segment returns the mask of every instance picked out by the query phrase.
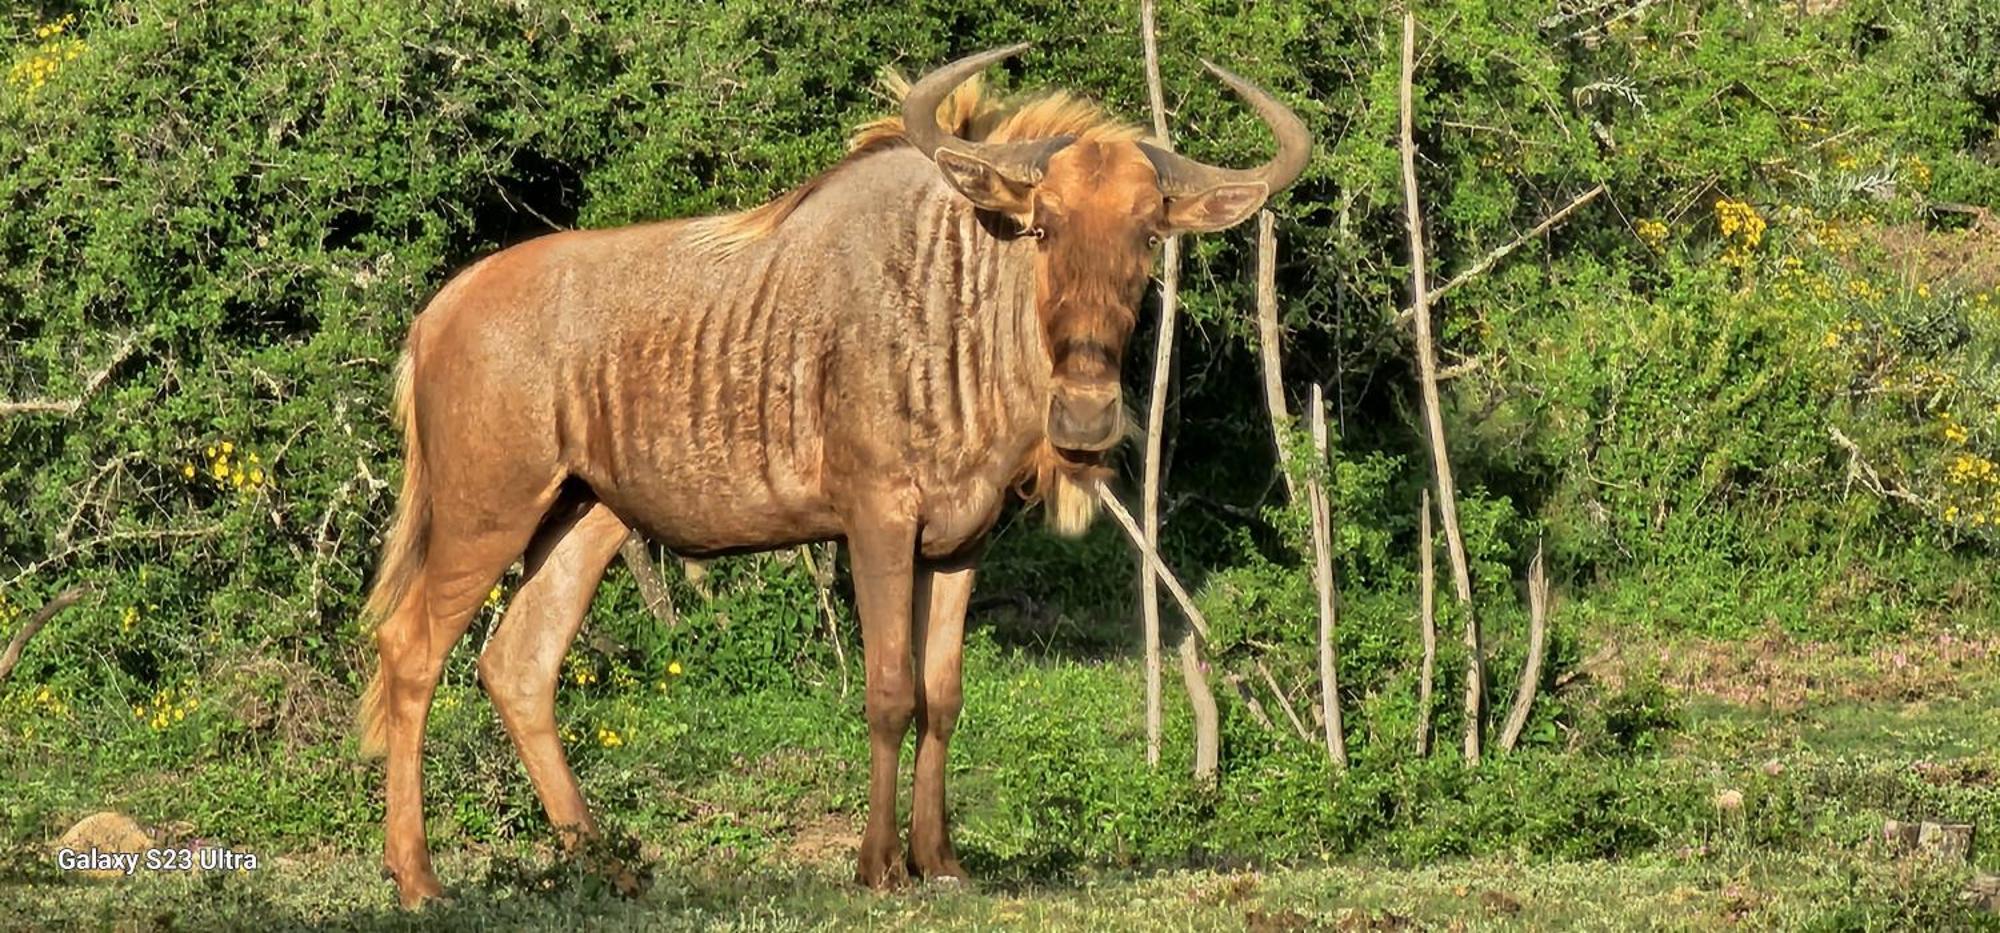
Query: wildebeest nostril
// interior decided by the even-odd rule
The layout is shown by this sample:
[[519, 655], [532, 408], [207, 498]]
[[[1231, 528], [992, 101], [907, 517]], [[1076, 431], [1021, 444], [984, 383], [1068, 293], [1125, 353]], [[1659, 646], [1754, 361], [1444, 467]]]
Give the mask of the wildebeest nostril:
[[1051, 396], [1047, 419], [1047, 431], [1051, 443], [1060, 448], [1075, 450], [1096, 451], [1107, 449], [1118, 441], [1122, 432], [1122, 412], [1119, 392], [1113, 387], [1106, 389], [1088, 389], [1056, 392]]

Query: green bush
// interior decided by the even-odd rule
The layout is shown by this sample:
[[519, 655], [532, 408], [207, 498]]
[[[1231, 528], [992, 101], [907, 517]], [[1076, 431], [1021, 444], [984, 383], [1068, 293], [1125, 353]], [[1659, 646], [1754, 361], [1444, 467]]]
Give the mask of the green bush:
[[[16, 9], [0, 22], [0, 399], [60, 401], [0, 414], [0, 629], [76, 582], [93, 594], [36, 638], [0, 699], [0, 760], [24, 790], [5, 813], [16, 839], [106, 795], [103, 780], [182, 769], [252, 785], [240, 801], [142, 781], [130, 798], [259, 840], [362, 839], [374, 817], [370, 773], [343, 752], [348, 708], [370, 661], [356, 616], [396, 487], [400, 447], [386, 416], [389, 374], [412, 315], [456, 267], [541, 231], [733, 210], [792, 187], [838, 157], [848, 128], [888, 107], [872, 87], [883, 65], [914, 72], [961, 52], [1037, 37], [1037, 49], [992, 76], [1001, 86], [1076, 88], [1135, 121], [1146, 115], [1134, 14], [1128, 2], [606, 2], [586, 11], [545, 4], [92, 0]], [[1456, 0], [1426, 9], [1415, 117], [1433, 282], [1448, 281], [1595, 184], [1607, 193], [1440, 301], [1446, 422], [1496, 710], [1518, 674], [1525, 617], [1515, 583], [1539, 544], [1563, 595], [1549, 677], [1577, 663], [1583, 634], [1648, 628], [1737, 636], [1777, 623], [1802, 635], [1864, 640], [1956, 618], [1990, 621], [2000, 496], [2000, 281], [1976, 209], [1998, 201], [1991, 16], [1977, 0], [1863, 0], [1805, 17], [1776, 2], [1655, 4], [1629, 16], [1515, 0]], [[961, 760], [994, 763], [965, 828], [977, 857], [1037, 872], [1091, 859], [1130, 865], [1261, 851], [1275, 858], [1348, 851], [1412, 860], [1517, 847], [1564, 858], [1627, 854], [1702, 825], [1702, 788], [1650, 758], [1676, 720], [1672, 701], [1649, 685], [1538, 705], [1523, 756], [1479, 771], [1411, 757], [1417, 497], [1429, 478], [1400, 308], [1409, 282], [1396, 130], [1394, 3], [1214, 5], [1165, 2], [1159, 35], [1176, 144], [1199, 159], [1246, 165], [1268, 151], [1267, 131], [1196, 64], [1227, 62], [1296, 106], [1320, 141], [1299, 186], [1276, 200], [1288, 402], [1325, 386], [1335, 449], [1323, 462], [1291, 436], [1295, 476], [1326, 481], [1334, 511], [1343, 684], [1356, 767], [1336, 782], [1303, 747], [1280, 746], [1227, 701], [1224, 796], [1143, 768], [1129, 722], [1134, 564], [1115, 529], [1060, 543], [1010, 511], [983, 570], [976, 656], [1022, 674], [981, 683]], [[860, 652], [843, 582], [835, 599], [848, 669], [839, 671], [810, 573], [785, 554], [718, 561], [704, 591], [676, 578], [679, 627], [654, 624], [623, 570], [613, 572], [565, 669], [564, 738], [614, 808], [733, 764], [735, 729], [836, 761], [800, 780], [834, 810], [858, 808], [858, 694], [828, 700]], [[1305, 510], [1283, 500], [1250, 337], [1251, 238], [1239, 231], [1192, 241], [1167, 443], [1164, 548], [1215, 627], [1212, 674], [1248, 674], [1261, 661], [1287, 686], [1311, 677], [1316, 613]], [[497, 840], [538, 823], [530, 794], [477, 698], [471, 650], [452, 657], [438, 719], [437, 792], [456, 836]], [[1447, 633], [1438, 667], [1438, 735], [1455, 735], [1462, 648]], [[468, 641], [476, 646], [508, 598], [504, 586]], [[1444, 632], [1462, 621], [1441, 596]]]

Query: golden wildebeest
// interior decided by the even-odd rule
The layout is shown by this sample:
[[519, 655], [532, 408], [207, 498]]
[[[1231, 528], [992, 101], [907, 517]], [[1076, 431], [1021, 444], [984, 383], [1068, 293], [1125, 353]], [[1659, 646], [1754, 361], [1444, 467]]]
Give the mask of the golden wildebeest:
[[[685, 555], [714, 555], [837, 539], [847, 542], [863, 635], [871, 757], [869, 807], [857, 874], [868, 885], [964, 876], [948, 837], [944, 789], [947, 747], [960, 707], [962, 627], [979, 551], [1011, 488], [1045, 500], [1055, 521], [1074, 530], [1088, 520], [1099, 457], [1123, 435], [1120, 363], [1161, 237], [1235, 226], [1301, 173], [1311, 146], [1303, 121], [1256, 86], [1210, 65], [1271, 127], [1278, 153], [1257, 169], [1220, 169], [1178, 156], [1063, 94], [1008, 104], [981, 95], [971, 78], [1021, 45], [959, 59], [906, 88], [900, 114], [864, 126], [845, 160], [786, 195], [743, 214], [549, 235], [482, 259], [446, 284], [411, 327], [397, 380], [396, 408], [408, 445], [402, 491], [366, 611], [374, 624], [381, 665], [362, 702], [363, 749], [386, 756], [385, 862], [407, 907], [439, 895], [423, 824], [421, 757], [427, 716], [444, 659], [507, 566], [525, 561], [521, 587], [479, 659], [479, 672], [553, 824], [572, 847], [596, 832], [558, 739], [553, 705], [560, 664], [607, 566], [632, 528]], [[899, 746], [914, 721], [918, 741], [906, 864], [896, 814]]]

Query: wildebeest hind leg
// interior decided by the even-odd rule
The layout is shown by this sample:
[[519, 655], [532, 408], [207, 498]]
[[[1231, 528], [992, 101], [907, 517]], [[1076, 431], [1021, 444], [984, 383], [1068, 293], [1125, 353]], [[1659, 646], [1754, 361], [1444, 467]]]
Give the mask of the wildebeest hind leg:
[[[555, 700], [562, 660], [579, 628], [605, 571], [629, 532], [627, 526], [600, 502], [584, 500], [560, 507], [537, 534], [525, 557], [523, 581], [479, 659], [480, 678], [517, 750], [549, 818], [566, 848], [573, 849], [598, 832], [557, 735]], [[613, 868], [614, 881], [626, 874], [622, 868]]]

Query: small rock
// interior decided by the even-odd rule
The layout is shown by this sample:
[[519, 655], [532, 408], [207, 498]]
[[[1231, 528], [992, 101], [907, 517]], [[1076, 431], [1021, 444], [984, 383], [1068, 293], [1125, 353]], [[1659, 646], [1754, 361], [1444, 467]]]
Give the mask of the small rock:
[[2000, 914], [2000, 874], [1988, 874], [1982, 873], [1974, 878], [1960, 894], [1960, 899], [1966, 901], [1976, 909], [1995, 914]]
[[1503, 892], [1489, 889], [1481, 892], [1480, 899], [1482, 904], [1489, 912], [1510, 915], [1518, 913], [1522, 910], [1523, 906], [1520, 901]]
[[[102, 811], [86, 817], [70, 828], [58, 841], [55, 848], [81, 853], [94, 848], [101, 853], [142, 853], [155, 846], [152, 837], [130, 816], [113, 811]], [[124, 872], [114, 869], [81, 869], [77, 873], [87, 877], [100, 878], [122, 877]]]
[[1906, 854], [1916, 848], [1919, 829], [1919, 824], [1892, 819], [1886, 819], [1883, 828], [1883, 838], [1886, 845], [1891, 852], [1898, 855]]
[[1969, 858], [1973, 832], [1972, 824], [1943, 824], [1927, 821], [1920, 824], [1916, 848], [1925, 854], [1942, 861], [1963, 862]]

